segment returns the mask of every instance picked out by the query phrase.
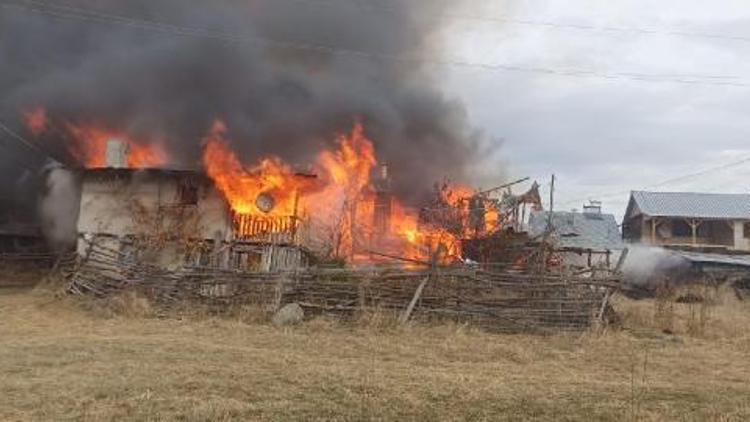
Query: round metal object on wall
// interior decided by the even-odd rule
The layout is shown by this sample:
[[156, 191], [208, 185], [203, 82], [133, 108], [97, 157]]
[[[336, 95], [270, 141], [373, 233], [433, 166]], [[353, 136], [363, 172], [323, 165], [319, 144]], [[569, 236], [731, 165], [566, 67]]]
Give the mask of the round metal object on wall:
[[257, 196], [256, 201], [256, 205], [259, 210], [265, 213], [270, 213], [275, 206], [275, 200], [271, 194], [267, 193], [262, 193]]

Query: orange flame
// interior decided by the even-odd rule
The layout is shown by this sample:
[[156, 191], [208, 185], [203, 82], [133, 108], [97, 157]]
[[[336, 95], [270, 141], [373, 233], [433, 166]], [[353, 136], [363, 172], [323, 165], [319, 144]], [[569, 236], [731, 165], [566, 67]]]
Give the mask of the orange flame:
[[459, 237], [442, 228], [420, 225], [418, 215], [414, 210], [408, 210], [396, 201], [393, 210], [392, 220], [394, 232], [403, 242], [400, 253], [409, 259], [427, 262], [432, 260], [434, 255], [437, 259], [438, 263], [447, 264], [461, 257], [461, 245]]
[[370, 186], [370, 174], [376, 163], [374, 147], [371, 141], [364, 136], [364, 131], [361, 123], [357, 121], [350, 135], [339, 135], [336, 141], [340, 149], [336, 151], [324, 151], [319, 155], [318, 162], [320, 167], [327, 173], [334, 184], [345, 188], [348, 196], [352, 198], [358, 197], [365, 187]]
[[42, 107], [38, 107], [27, 111], [23, 113], [23, 116], [26, 127], [33, 136], [38, 137], [47, 130], [48, 125], [48, 121], [46, 109]]
[[[131, 168], [157, 167], [165, 164], [167, 156], [158, 139], [142, 139], [136, 140], [125, 133], [97, 124], [85, 123], [61, 122], [62, 134], [68, 142], [67, 147], [70, 154], [83, 166], [89, 168], [100, 168], [106, 166], [107, 142], [112, 139], [116, 139], [124, 143], [127, 147], [128, 155], [126, 165]], [[44, 107], [37, 107], [22, 113], [24, 121], [26, 127], [33, 136], [37, 137], [51, 129], [51, 122]]]
[[165, 152], [158, 142], [151, 140], [147, 142], [137, 142], [123, 132], [91, 124], [75, 124], [67, 122], [63, 125], [70, 140], [69, 149], [72, 155], [87, 168], [101, 168], [107, 166], [106, 157], [108, 141], [115, 139], [124, 143], [128, 149], [127, 166], [131, 168], [144, 168], [161, 166], [167, 161]]
[[317, 168], [325, 183], [324, 189], [308, 199], [309, 207], [315, 207], [314, 215], [329, 230], [333, 244], [333, 256], [352, 258], [355, 253], [359, 253], [372, 232], [374, 207], [372, 200], [371, 183], [370, 178], [372, 170], [376, 164], [375, 150], [372, 142], [365, 137], [362, 123], [356, 122], [350, 134], [341, 134], [335, 139], [339, 149], [329, 151], [325, 150], [320, 153], [317, 160]]
[[[245, 166], [231, 149], [225, 137], [227, 129], [223, 121], [216, 121], [204, 141], [203, 165], [208, 175], [227, 200], [233, 212], [241, 216], [252, 216], [263, 218], [308, 215], [311, 224], [326, 234], [325, 239], [330, 243], [332, 256], [355, 260], [367, 255], [375, 230], [375, 190], [370, 176], [377, 162], [373, 143], [365, 136], [362, 124], [357, 122], [350, 133], [336, 136], [337, 148], [320, 152], [316, 161], [316, 171], [320, 179], [314, 186], [308, 178], [301, 178], [293, 172], [289, 166], [276, 157], [266, 157], [253, 166]], [[454, 233], [443, 227], [421, 224], [417, 212], [407, 209], [394, 199], [392, 203], [389, 232], [385, 234], [389, 240], [378, 245], [379, 251], [425, 262], [437, 257], [440, 263], [448, 263], [460, 258], [462, 233]], [[455, 210], [462, 219], [469, 219], [468, 200], [474, 193], [473, 189], [463, 186], [446, 186], [440, 192], [441, 205]], [[259, 207], [260, 196], [273, 197], [273, 209]]]
[[[299, 195], [312, 189], [313, 184], [310, 178], [298, 176], [276, 156], [263, 159], [254, 167], [245, 167], [230, 148], [225, 136], [227, 128], [222, 121], [215, 121], [210, 132], [204, 139], [203, 165], [208, 175], [223, 194], [234, 212], [238, 214], [265, 216], [289, 216], [296, 215]], [[272, 201], [261, 208], [258, 203], [264, 198]]]

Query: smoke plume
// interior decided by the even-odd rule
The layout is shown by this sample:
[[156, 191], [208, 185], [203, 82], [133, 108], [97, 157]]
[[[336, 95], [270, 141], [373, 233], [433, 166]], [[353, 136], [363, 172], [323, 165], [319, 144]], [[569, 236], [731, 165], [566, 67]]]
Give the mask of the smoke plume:
[[[432, 183], [447, 176], [457, 181], [468, 181], [466, 171], [475, 155], [481, 135], [470, 127], [462, 104], [445, 97], [425, 63], [435, 59], [440, 20], [423, 18], [446, 10], [448, 2], [381, 0], [363, 3], [331, 0], [186, 1], [182, 0], [67, 0], [54, 3], [14, 0], [0, 10], [0, 90], [4, 97], [0, 112], [4, 120], [16, 120], [23, 111], [42, 106], [53, 121], [96, 122], [132, 135], [134, 139], [164, 139], [172, 165], [190, 167], [199, 162], [201, 139], [216, 118], [225, 119], [234, 148], [246, 162], [271, 153], [293, 163], [309, 163], [322, 148], [330, 146], [336, 133], [348, 132], [358, 118], [364, 123], [367, 136], [373, 140], [379, 157], [391, 166], [397, 193], [403, 198], [429, 189]], [[41, 142], [58, 156], [67, 154], [58, 134], [54, 130], [42, 136]]]
[[66, 247], [75, 243], [77, 232], [76, 226], [79, 212], [78, 204], [79, 192], [79, 185], [74, 174], [66, 169], [55, 165], [44, 170], [46, 177], [45, 188], [39, 202], [39, 212], [43, 233], [53, 249]]
[[674, 252], [658, 247], [630, 245], [628, 257], [623, 268], [624, 277], [626, 282], [633, 285], [644, 287], [656, 287], [658, 284], [668, 280], [671, 282], [684, 282], [690, 269], [689, 263], [683, 258]]

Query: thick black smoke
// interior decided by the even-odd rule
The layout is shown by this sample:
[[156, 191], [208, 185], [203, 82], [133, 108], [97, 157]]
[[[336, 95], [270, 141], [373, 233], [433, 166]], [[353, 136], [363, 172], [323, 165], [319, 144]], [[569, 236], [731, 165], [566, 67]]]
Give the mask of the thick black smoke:
[[[275, 154], [293, 163], [307, 163], [322, 147], [331, 145], [334, 134], [349, 131], [357, 117], [364, 122], [367, 135], [375, 142], [378, 157], [390, 163], [397, 191], [404, 197], [429, 190], [432, 183], [445, 177], [465, 181], [467, 168], [475, 153], [479, 135], [469, 127], [462, 105], [445, 97], [423, 63], [435, 57], [434, 35], [439, 31], [439, 20], [421, 18], [445, 11], [439, 1], [261, 0], [230, 1], [146, 0], [72, 0], [48, 2], [13, 0], [0, 2], [0, 83], [2, 120], [16, 123], [21, 131], [19, 112], [43, 105], [52, 119], [80, 122], [96, 121], [135, 136], [166, 138], [173, 164], [189, 166], [199, 162], [201, 140], [215, 118], [225, 119], [236, 148], [248, 163], [261, 155]], [[44, 139], [47, 150], [64, 157], [66, 147], [52, 134]]]

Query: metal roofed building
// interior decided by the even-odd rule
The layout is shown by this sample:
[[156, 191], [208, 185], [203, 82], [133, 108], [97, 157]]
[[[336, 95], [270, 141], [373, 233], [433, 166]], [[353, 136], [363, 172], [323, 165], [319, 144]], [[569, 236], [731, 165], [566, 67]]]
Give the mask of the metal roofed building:
[[[552, 232], [550, 233], [558, 247], [564, 254], [563, 258], [566, 265], [583, 267], [601, 265], [609, 267], [615, 263], [625, 246], [614, 215], [602, 213], [600, 204], [585, 205], [583, 212], [552, 212]], [[529, 234], [533, 237], [542, 237], [548, 229], [550, 214], [548, 210], [531, 213], [529, 221]]]
[[741, 251], [750, 251], [750, 194], [726, 194], [634, 191], [631, 195], [623, 222], [623, 237], [629, 242], [661, 246], [704, 248], [714, 248]]

